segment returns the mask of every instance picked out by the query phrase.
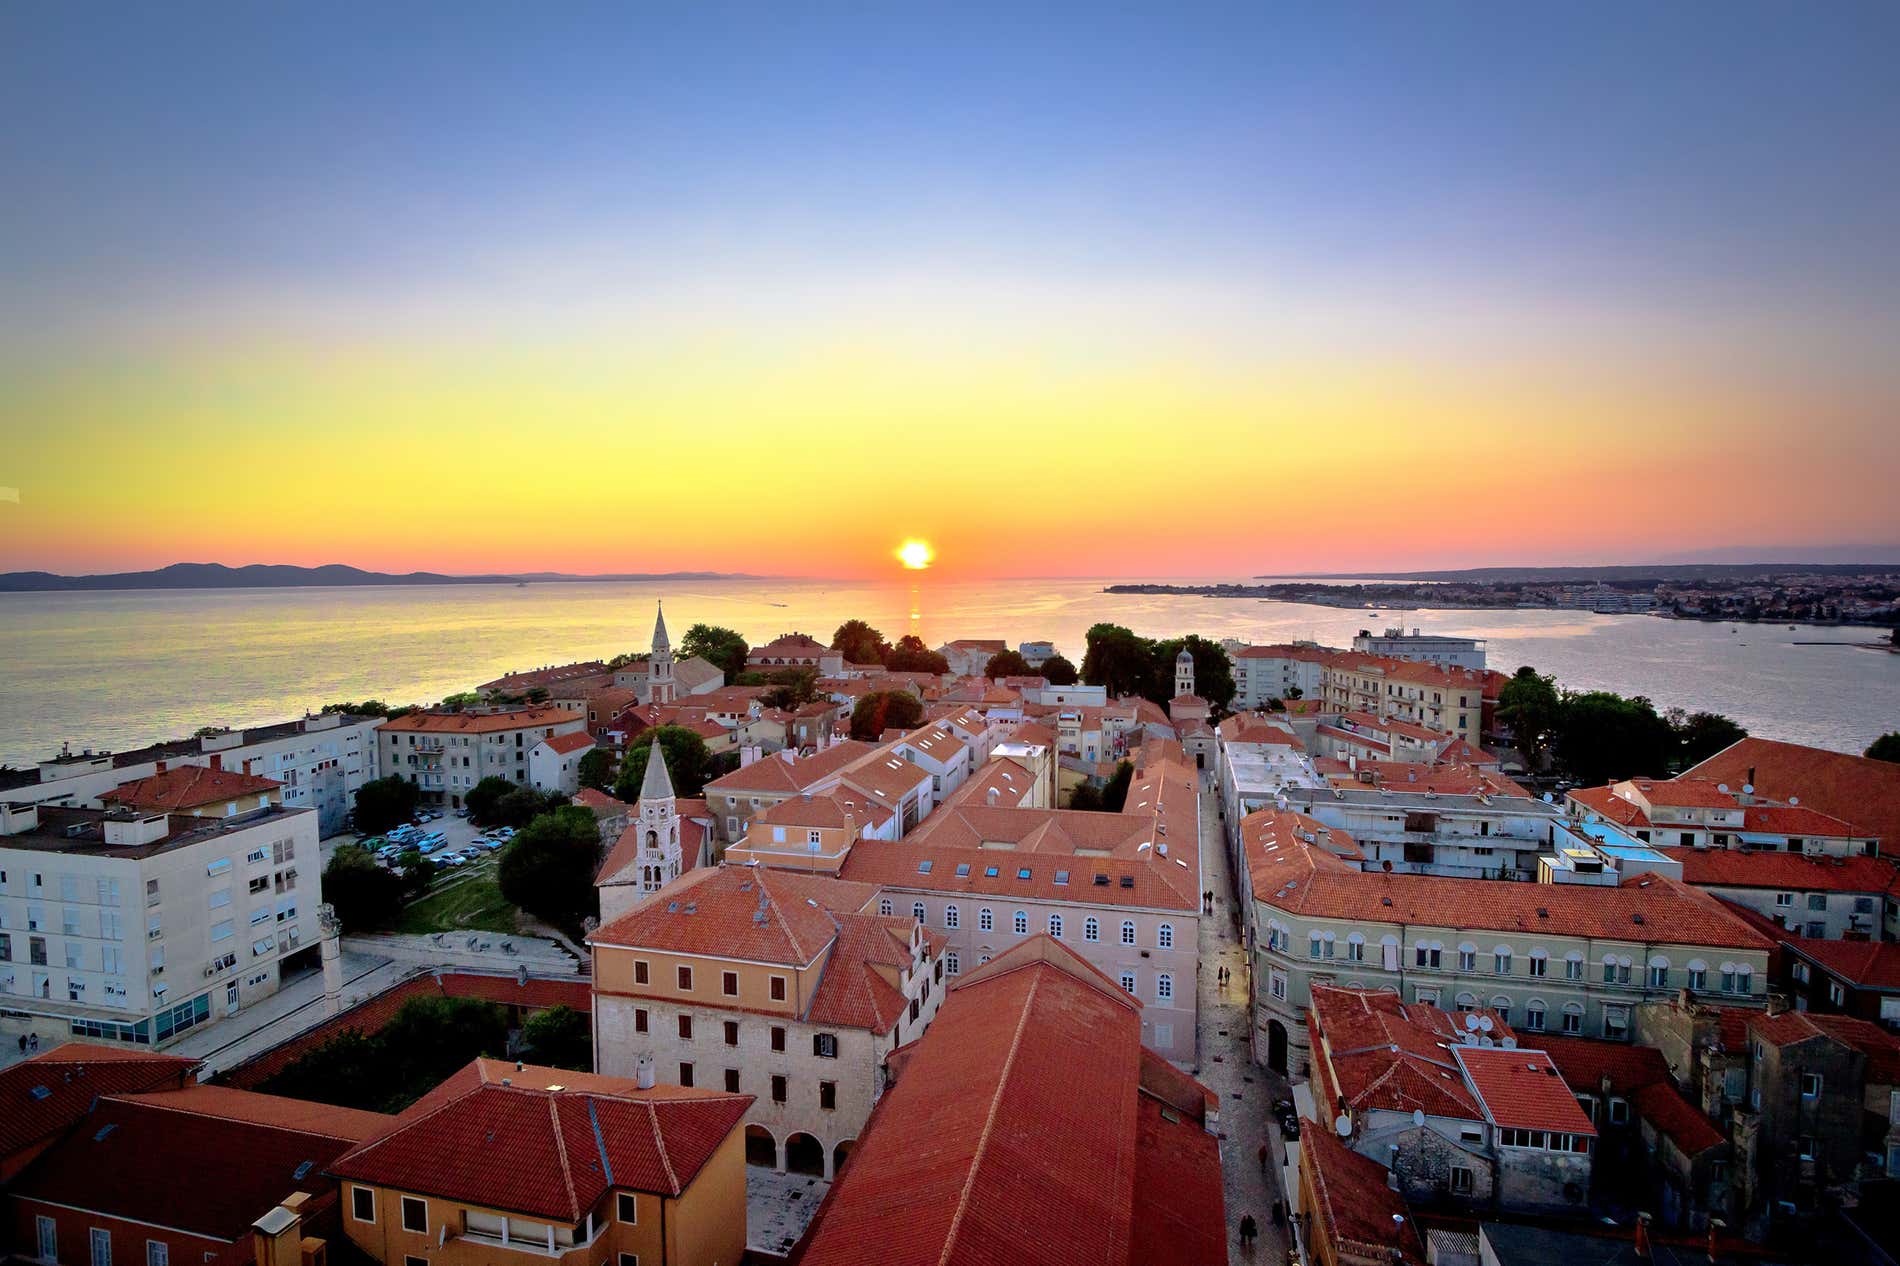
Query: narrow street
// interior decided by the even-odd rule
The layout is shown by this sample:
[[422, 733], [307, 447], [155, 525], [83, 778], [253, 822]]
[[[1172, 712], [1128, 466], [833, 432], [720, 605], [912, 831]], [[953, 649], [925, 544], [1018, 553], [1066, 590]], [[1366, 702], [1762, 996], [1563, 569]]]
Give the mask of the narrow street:
[[[1285, 1199], [1277, 1176], [1285, 1153], [1269, 1114], [1272, 1101], [1286, 1090], [1281, 1078], [1253, 1064], [1249, 1047], [1250, 1015], [1246, 958], [1234, 925], [1236, 895], [1220, 827], [1218, 795], [1202, 788], [1201, 841], [1204, 881], [1214, 892], [1213, 916], [1201, 919], [1198, 1023], [1201, 1058], [1200, 1080], [1220, 1096], [1221, 1151], [1230, 1262], [1258, 1266], [1286, 1263], [1286, 1231], [1274, 1225], [1271, 1213], [1275, 1201]], [[1241, 1217], [1251, 1213], [1258, 1227], [1258, 1238], [1250, 1250], [1241, 1249], [1238, 1230]], [[1263, 1143], [1271, 1149], [1268, 1173], [1262, 1170], [1258, 1153]], [[1216, 983], [1219, 968], [1226, 967], [1231, 975], [1224, 990]]]

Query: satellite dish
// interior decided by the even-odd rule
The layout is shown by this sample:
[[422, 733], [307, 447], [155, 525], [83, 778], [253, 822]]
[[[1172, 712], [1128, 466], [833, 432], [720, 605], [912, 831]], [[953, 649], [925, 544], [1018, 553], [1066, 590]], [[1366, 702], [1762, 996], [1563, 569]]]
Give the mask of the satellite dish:
[[1718, 783], [1718, 791], [1724, 794], [1728, 794], [1730, 790], [1729, 785], [1725, 783]]
[[1800, 802], [1798, 796], [1790, 796], [1788, 802], [1791, 807], [1798, 806]]
[[1478, 1017], [1479, 1024], [1478, 1027], [1484, 1032], [1490, 1033], [1495, 1028], [1493, 1019], [1490, 1016], [1487, 1015]]
[[1334, 1125], [1335, 1132], [1342, 1138], [1350, 1137], [1352, 1130], [1352, 1124], [1349, 1116], [1342, 1114], [1337, 1116]]
[[1547, 792], [1543, 794], [1542, 798], [1545, 803], [1550, 803], [1554, 804], [1554, 794]]
[[1480, 1017], [1473, 1013], [1466, 1013], [1464, 1019], [1464, 1026], [1466, 1030], [1474, 1032], [1478, 1030], [1480, 1026]]
[[1414, 1126], [1423, 1126], [1425, 1123], [1425, 1115], [1422, 1109], [1414, 1109], [1412, 1116]]
[[1742, 793], [1752, 795], [1754, 791], [1753, 783], [1744, 783], [1742, 789]]

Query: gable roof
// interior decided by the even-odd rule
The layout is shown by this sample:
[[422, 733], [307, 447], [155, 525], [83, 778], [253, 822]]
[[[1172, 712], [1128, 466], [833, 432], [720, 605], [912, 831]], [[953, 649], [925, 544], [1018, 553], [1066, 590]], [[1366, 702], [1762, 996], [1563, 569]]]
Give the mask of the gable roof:
[[592, 934], [588, 943], [801, 967], [810, 964], [839, 933], [839, 915], [860, 912], [876, 895], [875, 887], [770, 867], [723, 864], [687, 872]]
[[547, 705], [442, 712], [434, 711], [413, 712], [384, 722], [377, 727], [379, 732], [484, 733], [507, 731], [541, 725], [551, 726], [586, 720], [582, 713]]
[[[518, 1079], [515, 1064], [479, 1059], [396, 1120], [387, 1131], [339, 1156], [329, 1167], [338, 1177], [538, 1217], [578, 1223], [610, 1189], [639, 1190], [675, 1197], [685, 1190], [752, 1104], [753, 1097], [671, 1087], [642, 1091], [632, 1081], [544, 1068]], [[498, 1146], [506, 1146], [506, 1163], [499, 1163]]]
[[1553, 1060], [1543, 1051], [1457, 1045], [1451, 1051], [1475, 1091], [1486, 1120], [1500, 1127], [1548, 1131], [1591, 1137], [1597, 1133], [1560, 1074]]
[[1307, 1120], [1301, 1134], [1301, 1168], [1309, 1175], [1316, 1198], [1318, 1217], [1326, 1229], [1325, 1240], [1366, 1260], [1377, 1260], [1399, 1249], [1405, 1262], [1424, 1262], [1427, 1256], [1418, 1238], [1417, 1224], [1400, 1194], [1390, 1188], [1387, 1168], [1346, 1146], [1327, 1126]]
[[278, 781], [244, 772], [196, 765], [177, 765], [145, 778], [133, 780], [101, 794], [98, 799], [103, 803], [124, 805], [139, 811], [176, 810], [194, 808], [267, 792], [283, 786]]
[[1884, 841], [1900, 841], [1900, 764], [1790, 743], [1747, 736], [1687, 771], [1683, 776], [1727, 782], [1733, 788], [1752, 782], [1757, 795], [1783, 802], [1797, 796], [1801, 803], [1853, 824]]
[[1830, 973], [1860, 989], [1900, 992], [1900, 943], [1890, 942], [1834, 940], [1784, 936], [1781, 942], [1785, 949], [1817, 964]]
[[[1340, 1098], [1353, 1110], [1424, 1111], [1429, 1115], [1472, 1120], [1481, 1119], [1481, 1108], [1451, 1052], [1461, 1033], [1451, 1014], [1435, 1006], [1405, 1003], [1396, 994], [1314, 985], [1311, 990], [1309, 1021], [1324, 1041], [1323, 1059], [1316, 1060], [1316, 1080], [1322, 1084], [1328, 1117]], [[1511, 1032], [1493, 1013], [1480, 1012], [1493, 1020], [1493, 1031], [1500, 1039]]]
[[785, 795], [808, 789], [827, 778], [838, 776], [849, 766], [877, 750], [872, 744], [854, 740], [845, 740], [807, 756], [788, 756], [782, 753], [764, 757], [707, 783], [704, 788], [708, 795], [717, 792], [758, 792]]
[[594, 746], [594, 740], [584, 731], [570, 732], [542, 739], [540, 744], [561, 755], [568, 755]]
[[[805, 1244], [803, 1266], [974, 1266], [980, 1262], [1124, 1264], [1157, 1260], [1200, 1266], [1226, 1261], [1217, 1143], [1200, 1124], [1154, 1110], [1144, 1119], [1139, 1004], [1059, 942], [1036, 936], [954, 984], [927, 1034], [904, 1050], [897, 1082], [882, 1098]], [[1166, 1157], [1169, 1172], [1140, 1183], [1144, 1167], [1159, 1167]], [[1145, 1256], [1141, 1246], [1169, 1245], [1164, 1257]]]
[[1812, 857], [1790, 852], [1717, 848], [1705, 849], [1668, 847], [1657, 850], [1681, 865], [1683, 882], [1702, 887], [1765, 888], [1804, 891], [1831, 891], [1875, 894], [1889, 892], [1900, 879], [1900, 871], [1889, 861], [1867, 856]]
[[1751, 1012], [1745, 1017], [1749, 1032], [1775, 1046], [1779, 1047], [1824, 1037], [1863, 1054], [1867, 1058], [1866, 1080], [1874, 1084], [1900, 1085], [1900, 1041], [1875, 1024], [1855, 1017], [1790, 1010], [1771, 1015], [1763, 1012]]
[[0, 1162], [69, 1126], [83, 1115], [96, 1097], [187, 1084], [198, 1060], [71, 1041], [0, 1070]]

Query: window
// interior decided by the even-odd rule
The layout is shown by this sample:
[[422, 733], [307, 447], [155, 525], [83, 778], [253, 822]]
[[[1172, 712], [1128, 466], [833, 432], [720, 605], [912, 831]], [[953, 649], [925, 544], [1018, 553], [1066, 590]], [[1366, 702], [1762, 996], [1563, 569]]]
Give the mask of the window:
[[1415, 950], [1415, 966], [1422, 968], [1438, 968], [1441, 964], [1441, 948], [1431, 945], [1420, 944]]
[[979, 908], [979, 931], [992, 931], [994, 926], [993, 911], [988, 908]]
[[1100, 931], [1099, 920], [1093, 917], [1089, 917], [1084, 920], [1083, 931], [1083, 939], [1087, 942], [1098, 942]]
[[1584, 964], [1581, 958], [1567, 958], [1565, 965], [1566, 969], [1565, 978], [1572, 981], [1579, 981], [1583, 979], [1584, 973]]
[[1612, 1097], [1609, 1102], [1608, 1114], [1610, 1123], [1618, 1125], [1628, 1124], [1630, 1118], [1630, 1106], [1628, 1100], [1618, 1097]]
[[636, 1193], [626, 1192], [619, 1192], [616, 1197], [616, 1216], [618, 1221], [630, 1225], [638, 1225], [638, 1206]]
[[683, 1087], [690, 1088], [694, 1086], [694, 1065], [690, 1062], [680, 1062], [679, 1067], [679, 1079], [678, 1084]]
[[1156, 979], [1156, 997], [1158, 1001], [1170, 1001], [1173, 996], [1172, 977], [1166, 973], [1160, 973]]
[[958, 906], [954, 904], [949, 904], [944, 907], [943, 926], [947, 929], [958, 929], [960, 921], [960, 912]]
[[1533, 953], [1528, 962], [1528, 973], [1531, 977], [1538, 978], [1546, 977], [1548, 958], [1541, 953]]
[[738, 1046], [739, 1026], [736, 1021], [725, 1021], [723, 1027], [724, 1043], [729, 1046]]
[[1608, 1005], [1604, 1007], [1603, 1036], [1607, 1039], [1621, 1040], [1627, 1036], [1629, 1013], [1627, 1006]]
[[1137, 985], [1135, 974], [1131, 972], [1121, 972], [1119, 979], [1122, 988], [1130, 994], [1135, 993]]
[[404, 1231], [419, 1233], [427, 1233], [427, 1206], [425, 1201], [419, 1198], [404, 1195], [401, 1199], [401, 1226]]
[[1803, 1073], [1800, 1080], [1801, 1094], [1802, 1099], [1815, 1099], [1820, 1096], [1822, 1084], [1822, 1075], [1811, 1073]]
[[640, 1266], [638, 1255], [634, 1253], [626, 1252], [622, 1252], [618, 1254], [618, 1266]]
[[1347, 957], [1349, 961], [1358, 962], [1363, 962], [1365, 954], [1365, 942], [1361, 939], [1350, 939], [1347, 944]]
[[1172, 949], [1174, 945], [1174, 931], [1172, 925], [1164, 922], [1157, 926], [1157, 947], [1163, 949]]
[[952, 976], [960, 974], [960, 960], [959, 951], [954, 948], [949, 948], [945, 952], [942, 962], [945, 971]]
[[1019, 910], [1014, 913], [1012, 922], [1013, 930], [1018, 934], [1027, 934], [1029, 925], [1026, 912]]
[[1136, 926], [1133, 920], [1122, 922], [1121, 929], [1121, 944], [1131, 946], [1136, 945]]
[[634, 979], [636, 984], [644, 985], [649, 983], [649, 963], [644, 960], [636, 960], [634, 964]]
[[679, 966], [676, 970], [677, 988], [683, 991], [693, 991], [693, 968], [689, 966]]
[[893, 902], [888, 898], [881, 898], [878, 907], [879, 914], [886, 917], [893, 915]]
[[90, 1229], [91, 1266], [111, 1266], [111, 1239], [110, 1232], [103, 1228], [94, 1227]]
[[693, 1019], [691, 1015], [683, 1013], [677, 1017], [677, 1024], [678, 1036], [683, 1040], [691, 1040], [693, 1036]]
[[1565, 1034], [1576, 1035], [1582, 1033], [1582, 1009], [1580, 1004], [1566, 1004], [1563, 1014], [1562, 1030]]
[[351, 1208], [352, 1216], [355, 1220], [367, 1223], [376, 1222], [375, 1207], [375, 1195], [373, 1189], [354, 1185], [351, 1189]]
[[782, 1104], [787, 1101], [787, 1079], [785, 1075], [776, 1074], [771, 1077], [771, 1098], [773, 1102]]
[[770, 1031], [770, 1051], [781, 1053], [786, 1050], [786, 1029], [781, 1026], [773, 1026]]
[[1314, 932], [1309, 935], [1309, 957], [1318, 958], [1322, 955], [1323, 938], [1319, 932]]
[[1810, 893], [1807, 897], [1807, 910], [1823, 912], [1827, 909], [1827, 897], [1825, 893]]
[[1061, 915], [1052, 913], [1048, 916], [1047, 925], [1049, 935], [1057, 939], [1063, 939], [1063, 919]]
[[168, 1266], [169, 1260], [169, 1245], [164, 1241], [160, 1240], [148, 1239], [146, 1243], [147, 1266]]
[[1532, 1001], [1527, 1007], [1524, 1026], [1527, 1030], [1535, 1032], [1542, 1032], [1545, 1026], [1545, 1005], [1540, 1001]]
[[725, 1092], [732, 1094], [740, 1093], [740, 1070], [727, 1068], [724, 1072]]
[[1468, 1196], [1472, 1194], [1474, 1189], [1474, 1177], [1473, 1172], [1469, 1167], [1453, 1166], [1450, 1169], [1450, 1192], [1456, 1196]]
[[819, 1086], [819, 1105], [822, 1110], [832, 1111], [836, 1109], [836, 1083], [832, 1081], [820, 1081]]
[[1845, 1006], [1845, 991], [1843, 986], [1837, 981], [1830, 980], [1828, 986], [1828, 993], [1830, 1004], [1837, 1006]]
[[[1813, 1136], [1800, 1136], [1798, 1143], [1799, 1159], [1806, 1161], [1814, 1161], [1817, 1157], [1815, 1140]], [[96, 1230], [95, 1236], [99, 1234]], [[109, 1266], [109, 1255], [107, 1265]], [[95, 1253], [95, 1263], [97, 1258]]]
[[1790, 892], [1778, 892], [1775, 897], [1775, 906], [1779, 908], [1792, 908], [1794, 901], [1794, 894]]
[[769, 983], [769, 993], [772, 1001], [785, 1001], [787, 996], [787, 979], [783, 976], [772, 976]]
[[1458, 971], [1463, 972], [1474, 972], [1476, 968], [1476, 949], [1461, 948], [1458, 953]]
[[926, 907], [923, 902], [919, 901], [913, 903], [912, 911], [913, 919], [917, 922], [923, 922], [926, 917]]
[[1506, 948], [1494, 952], [1494, 969], [1496, 975], [1510, 975], [1512, 966], [1512, 952]]
[[1688, 987], [1692, 990], [1700, 991], [1706, 989], [1706, 967], [1691, 965], [1688, 971]]
[[737, 996], [739, 992], [738, 973], [731, 971], [724, 971], [722, 975], [722, 994], [726, 996]]
[[648, 1032], [648, 1014], [645, 1008], [636, 1008], [634, 1015], [636, 1032], [643, 1033]]
[[836, 1033], [822, 1032], [813, 1035], [813, 1054], [818, 1057], [835, 1059], [838, 1055], [838, 1043]]
[[1656, 989], [1668, 988], [1669, 969], [1667, 963], [1650, 963], [1648, 970], [1647, 984], [1649, 988]]

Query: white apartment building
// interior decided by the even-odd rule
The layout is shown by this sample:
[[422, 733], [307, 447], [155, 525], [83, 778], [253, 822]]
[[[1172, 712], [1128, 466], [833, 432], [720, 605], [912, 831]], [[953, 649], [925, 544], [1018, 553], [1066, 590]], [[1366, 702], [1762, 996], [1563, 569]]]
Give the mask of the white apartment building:
[[585, 717], [579, 713], [544, 705], [472, 708], [460, 711], [419, 711], [379, 724], [379, 764], [386, 774], [407, 778], [418, 787], [422, 805], [459, 807], [470, 790], [486, 777], [498, 777], [526, 786], [530, 781], [530, 754], [539, 742], [559, 736], [585, 733]]
[[1355, 636], [1352, 649], [1374, 655], [1474, 669], [1484, 669], [1486, 665], [1486, 641], [1479, 639], [1423, 633], [1416, 627], [1408, 633], [1400, 626], [1376, 635], [1364, 629]]
[[1258, 709], [1275, 699], [1299, 698], [1318, 699], [1322, 696], [1324, 662], [1333, 652], [1312, 642], [1252, 646], [1235, 642], [1222, 644], [1228, 649], [1236, 691], [1231, 705], [1235, 710]]
[[162, 1047], [189, 1029], [227, 1017], [276, 992], [288, 972], [317, 967], [320, 856], [317, 813], [309, 809], [289, 809], [261, 797], [222, 817], [36, 806], [0, 807], [0, 1030], [9, 1038], [29, 1031], [56, 1042], [60, 1037]]
[[341, 832], [358, 787], [379, 776], [376, 732], [380, 718], [326, 712], [272, 725], [220, 731], [187, 740], [121, 752], [65, 750], [29, 771], [0, 773], [0, 801], [16, 804], [54, 803], [72, 807], [100, 807], [102, 794], [128, 782], [149, 777], [170, 766], [191, 765], [252, 773], [282, 783], [282, 801], [286, 807], [315, 809], [320, 833], [325, 836]]

